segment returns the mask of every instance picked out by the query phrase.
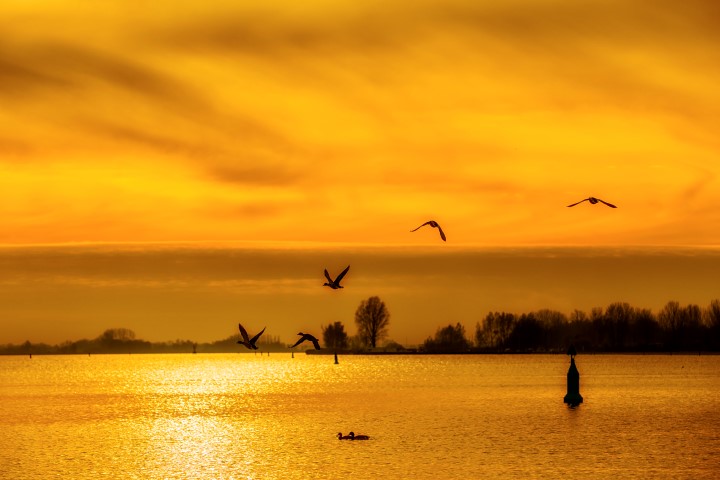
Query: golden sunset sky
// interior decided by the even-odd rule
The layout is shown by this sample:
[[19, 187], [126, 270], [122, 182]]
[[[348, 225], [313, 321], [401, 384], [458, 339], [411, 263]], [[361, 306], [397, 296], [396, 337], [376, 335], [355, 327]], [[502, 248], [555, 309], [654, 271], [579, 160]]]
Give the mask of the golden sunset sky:
[[[432, 248], [694, 246], [720, 244], [720, 5], [717, 1], [549, 0], [220, 1], [74, 1], [4, 0], [0, 6], [0, 240], [12, 265], [0, 280], [32, 294], [38, 283], [68, 286], [57, 279], [71, 276], [82, 284], [87, 258], [74, 276], [71, 267], [48, 283], [22, 268], [28, 246], [76, 244], [145, 244], [157, 242], [251, 242], [254, 248], [335, 248], [368, 245], [382, 249], [428, 247]], [[53, 315], [8, 297], [0, 322], [13, 322], [7, 342], [31, 336], [30, 324]], [[72, 327], [72, 314], [47, 341], [101, 333]], [[437, 231], [408, 232], [431, 217], [443, 224], [449, 243], [438, 244]], [[569, 210], [566, 205], [593, 195], [618, 205], [617, 209], [585, 203]], [[130, 311], [112, 325], [86, 320], [97, 329], [129, 325]], [[332, 265], [320, 261], [317, 268], [342, 269], [347, 262], [340, 258]], [[674, 291], [661, 291], [655, 304], [672, 299]], [[436, 324], [429, 321], [419, 340], [434, 332]], [[137, 305], [157, 305], [147, 297]], [[353, 296], [349, 320], [359, 299]]]

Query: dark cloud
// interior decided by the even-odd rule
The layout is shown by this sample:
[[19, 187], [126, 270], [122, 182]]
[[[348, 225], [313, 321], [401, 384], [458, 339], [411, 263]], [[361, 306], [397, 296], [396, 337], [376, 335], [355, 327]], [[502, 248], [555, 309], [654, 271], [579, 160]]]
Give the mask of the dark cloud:
[[72, 89], [78, 92], [95, 88], [97, 81], [156, 101], [194, 109], [208, 108], [201, 93], [170, 75], [164, 74], [150, 67], [109, 52], [97, 50], [88, 47], [56, 42], [34, 42], [32, 43], [16, 43], [13, 49], [0, 49], [0, 79], [5, 78], [5, 83], [19, 89], [23, 87], [30, 89], [40, 86], [52, 89]]
[[565, 42], [581, 36], [586, 38], [603, 37], [609, 40], [613, 37], [626, 40], [638, 40], [643, 37], [696, 38], [709, 35], [719, 36], [713, 20], [720, 11], [717, 2], [710, 0], [691, 0], [680, 5], [672, 0], [661, 0], [649, 4], [643, 1], [632, 1], [542, 2], [530, 1], [520, 4], [513, 2], [466, 2], [434, 3], [428, 11], [430, 18], [460, 26], [464, 24], [478, 32], [488, 32], [520, 40], [531, 38], [559, 39]]
[[21, 62], [16, 61], [14, 58], [8, 58], [7, 52], [0, 48], [0, 96], [9, 97], [21, 94], [29, 94], [39, 88], [66, 88], [72, 85], [71, 83], [57, 75], [50, 72], [43, 71], [42, 67], [37, 68], [32, 65], [25, 65]]
[[285, 165], [278, 164], [274, 165], [263, 164], [263, 158], [256, 158], [255, 161], [260, 165], [220, 165], [208, 169], [213, 178], [226, 182], [241, 184], [254, 184], [280, 186], [294, 184], [305, 176], [298, 171], [292, 169]]
[[280, 186], [294, 184], [305, 176], [286, 164], [281, 164], [278, 160], [297, 150], [282, 136], [259, 124], [254, 124], [249, 121], [241, 122], [235, 137], [243, 142], [243, 148], [234, 148], [232, 142], [220, 142], [214, 143], [196, 136], [186, 137], [159, 129], [155, 131], [137, 128], [121, 123], [114, 123], [93, 119], [83, 122], [86, 130], [108, 138], [114, 142], [138, 144], [153, 150], [191, 159], [194, 166], [205, 171], [205, 175], [210, 179], [235, 184]]
[[387, 24], [382, 27], [377, 24], [393, 18], [383, 19], [381, 14], [367, 12], [360, 17], [330, 18], [320, 16], [310, 20], [306, 18], [294, 19], [282, 16], [248, 12], [238, 13], [229, 12], [221, 17], [207, 18], [200, 18], [194, 21], [164, 29], [159, 32], [148, 32], [144, 41], [151, 43], [161, 42], [167, 46], [193, 50], [218, 49], [242, 53], [271, 54], [290, 47], [299, 50], [355, 49], [368, 50], [384, 49], [392, 46], [398, 36], [392, 33], [394, 25]]
[[[295, 16], [256, 11], [229, 11], [220, 16], [201, 16], [190, 22], [147, 33], [146, 42], [161, 41], [185, 48], [208, 48], [262, 54], [266, 54], [289, 48], [321, 52], [338, 50], [383, 51], [402, 45], [410, 45], [434, 36], [453, 36], [476, 32], [479, 36], [467, 37], [467, 47], [481, 46], [483, 37], [493, 36], [535, 50], [546, 47], [548, 42], [571, 49], [577, 37], [603, 39], [607, 41], [649, 41], [676, 42], [686, 37], [700, 40], [720, 36], [714, 21], [720, 12], [717, 2], [706, 0], [692, 0], [679, 6], [675, 1], [658, 1], [651, 5], [641, 1], [617, 2], [544, 2], [530, 1], [520, 4], [516, 2], [488, 2], [454, 1], [390, 3], [358, 8], [354, 11], [322, 15]], [[464, 26], [468, 30], [459, 32]]]

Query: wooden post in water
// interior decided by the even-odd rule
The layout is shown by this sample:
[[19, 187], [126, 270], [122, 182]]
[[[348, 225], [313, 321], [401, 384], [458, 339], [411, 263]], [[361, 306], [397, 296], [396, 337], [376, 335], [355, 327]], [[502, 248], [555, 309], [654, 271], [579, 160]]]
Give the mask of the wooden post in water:
[[338, 359], [337, 353], [335, 351], [334, 356], [334, 364], [339, 364]]
[[574, 359], [576, 351], [572, 344], [568, 350], [568, 354], [571, 358], [571, 363], [567, 375], [567, 393], [564, 398], [564, 403], [565, 403], [571, 406], [576, 406], [583, 402], [583, 398], [580, 394], [579, 389], [579, 372], [577, 369]]

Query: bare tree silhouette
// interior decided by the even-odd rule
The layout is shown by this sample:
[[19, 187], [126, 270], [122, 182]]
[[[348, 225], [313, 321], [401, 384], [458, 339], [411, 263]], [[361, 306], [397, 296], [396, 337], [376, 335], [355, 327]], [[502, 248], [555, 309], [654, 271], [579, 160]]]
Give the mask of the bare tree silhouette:
[[358, 335], [366, 346], [375, 348], [378, 342], [387, 336], [387, 330], [389, 323], [390, 314], [384, 302], [378, 296], [373, 296], [361, 302], [355, 313], [355, 320], [358, 330]]

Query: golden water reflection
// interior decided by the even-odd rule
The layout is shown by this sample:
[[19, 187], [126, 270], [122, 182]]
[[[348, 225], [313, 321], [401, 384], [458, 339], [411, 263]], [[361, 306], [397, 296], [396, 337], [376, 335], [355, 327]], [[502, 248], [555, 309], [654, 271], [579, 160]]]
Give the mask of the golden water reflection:
[[[1, 478], [211, 478], [234, 479], [366, 478], [609, 478], [713, 478], [720, 467], [713, 452], [720, 450], [720, 399], [720, 357], [644, 356], [578, 356], [584, 404], [573, 410], [564, 406], [566, 356], [417, 356], [383, 357], [341, 356], [339, 365], [333, 365], [332, 356], [235, 355], [155, 355], [68, 357], [0, 358], [0, 400], [2, 404], [0, 447]], [[335, 434], [352, 430], [372, 436], [368, 442], [338, 441]]]

